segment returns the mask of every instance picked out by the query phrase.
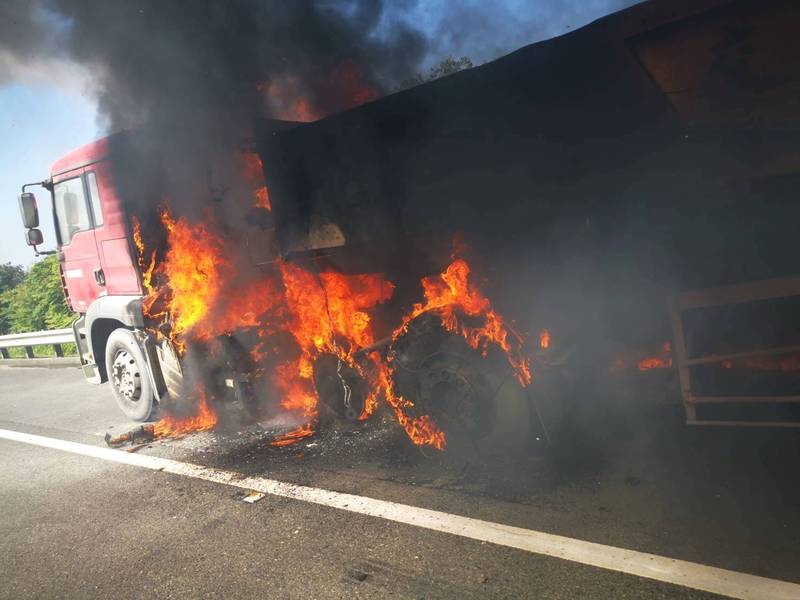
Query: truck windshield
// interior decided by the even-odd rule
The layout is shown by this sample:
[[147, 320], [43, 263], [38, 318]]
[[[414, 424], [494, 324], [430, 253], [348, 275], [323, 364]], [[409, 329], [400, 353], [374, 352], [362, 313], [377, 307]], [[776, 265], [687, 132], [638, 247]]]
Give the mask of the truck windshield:
[[82, 179], [78, 177], [57, 183], [54, 187], [54, 202], [57, 225], [62, 245], [69, 245], [76, 232], [87, 230], [91, 228]]

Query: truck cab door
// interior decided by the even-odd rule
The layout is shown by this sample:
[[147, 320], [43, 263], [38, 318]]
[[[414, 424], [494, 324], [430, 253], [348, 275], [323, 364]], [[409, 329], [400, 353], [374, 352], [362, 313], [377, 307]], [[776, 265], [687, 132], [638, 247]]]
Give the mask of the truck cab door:
[[105, 281], [105, 289], [108, 295], [141, 295], [142, 291], [139, 278], [137, 260], [132, 245], [125, 205], [115, 185], [115, 179], [113, 174], [112, 161], [104, 160], [87, 167], [84, 175], [94, 222], [94, 233]]
[[62, 271], [68, 300], [73, 310], [84, 314], [93, 300], [106, 293], [97, 243], [95, 237], [95, 226], [88, 190], [82, 168], [60, 176], [53, 186], [53, 197], [54, 217], [59, 244]]

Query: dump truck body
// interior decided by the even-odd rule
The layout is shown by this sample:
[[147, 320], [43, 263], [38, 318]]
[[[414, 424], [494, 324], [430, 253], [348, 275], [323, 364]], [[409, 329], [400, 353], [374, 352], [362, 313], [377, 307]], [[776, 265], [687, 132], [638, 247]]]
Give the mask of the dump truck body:
[[651, 273], [669, 286], [707, 285], [797, 271], [796, 258], [782, 251], [797, 224], [798, 213], [790, 202], [800, 167], [797, 145], [800, 124], [796, 74], [800, 68], [800, 23], [794, 3], [776, 0], [687, 3], [682, 13], [673, 2], [649, 2], [605, 18], [571, 34], [529, 46], [493, 62], [267, 138], [262, 150], [278, 235], [285, 248], [304, 247], [310, 231], [334, 225], [347, 246], [393, 246], [401, 254], [414, 239], [447, 237], [458, 230], [487, 253], [524, 254], [523, 261], [549, 263], [583, 258], [608, 263], [623, 254], [641, 273]]

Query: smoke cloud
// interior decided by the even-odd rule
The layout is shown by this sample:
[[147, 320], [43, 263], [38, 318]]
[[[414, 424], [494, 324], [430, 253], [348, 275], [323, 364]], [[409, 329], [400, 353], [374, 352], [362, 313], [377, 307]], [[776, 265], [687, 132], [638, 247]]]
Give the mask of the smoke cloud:
[[451, 54], [466, 54], [479, 63], [536, 40], [556, 34], [634, 2], [630, 0], [604, 0], [592, 3], [558, 0], [522, 6], [509, 1], [501, 4], [416, 2], [411, 0], [292, 0], [239, 0], [211, 2], [140, 0], [93, 2], [82, 0], [8, 0], [0, 6], [0, 84], [37, 74], [64, 79], [63, 66], [68, 60], [83, 66], [92, 78], [92, 87], [105, 125], [112, 130], [132, 127], [156, 116], [167, 121], [185, 115], [187, 108], [250, 117], [254, 114], [310, 120], [375, 97], [409, 80], [423, 66]]
[[375, 96], [392, 83], [410, 74], [425, 52], [424, 37], [405, 26], [394, 27], [392, 36], [377, 38], [371, 35], [383, 12], [382, 2], [368, 0], [350, 3], [347, 12], [308, 0], [293, 2], [237, 0], [226, 3], [179, 1], [165, 3], [152, 0], [89, 2], [78, 0], [25, 1], [13, 0], [0, 8], [0, 82], [20, 75], [26, 65], [32, 70], [46, 62], [66, 58], [84, 65], [93, 75], [100, 112], [110, 129], [129, 128], [156, 116], [167, 119], [183, 114], [187, 108], [251, 116], [256, 113], [286, 117], [300, 97], [307, 117], [316, 117]]

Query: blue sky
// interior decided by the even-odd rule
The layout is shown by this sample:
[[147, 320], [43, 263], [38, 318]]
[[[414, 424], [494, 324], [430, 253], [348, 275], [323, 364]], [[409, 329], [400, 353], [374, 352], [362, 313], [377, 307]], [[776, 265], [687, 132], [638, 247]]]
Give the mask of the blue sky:
[[[95, 102], [74, 89], [62, 89], [35, 83], [16, 83], [0, 87], [0, 195], [0, 263], [10, 262], [28, 267], [35, 259], [32, 249], [26, 245], [17, 202], [17, 195], [22, 184], [47, 178], [51, 164], [63, 154], [102, 135], [97, 128]], [[40, 188], [34, 188], [39, 204], [41, 224], [45, 240], [44, 249], [51, 249], [55, 241], [49, 209], [49, 196]]]
[[642, 0], [497, 0], [493, 2], [485, 0], [422, 0], [414, 3], [408, 2], [387, 3], [383, 21], [388, 24], [394, 19], [402, 20], [414, 27], [421, 28], [428, 41], [427, 65], [434, 64], [447, 55], [469, 56], [476, 65], [496, 58], [531, 43], [566, 33], [603, 16], [637, 3]]
[[[87, 82], [74, 74], [80, 70], [63, 63], [32, 73], [20, 73], [21, 79], [0, 79], [0, 233], [0, 263], [9, 262], [29, 266], [35, 259], [33, 252], [25, 243], [16, 199], [21, 184], [46, 178], [51, 164], [65, 153], [106, 134], [97, 126], [96, 105], [91, 96], [82, 90]], [[427, 0], [415, 3], [397, 2], [397, 12], [385, 14], [388, 24], [393, 19], [403, 20], [422, 29], [429, 41], [428, 66], [448, 55], [471, 57], [476, 64], [493, 59], [527, 44], [568, 32], [604, 15], [634, 3], [639, 0], [499, 0], [495, 4], [481, 0], [462, 0], [455, 2], [440, 0]], [[46, 249], [52, 248], [55, 240], [49, 208], [49, 195], [36, 188]]]

